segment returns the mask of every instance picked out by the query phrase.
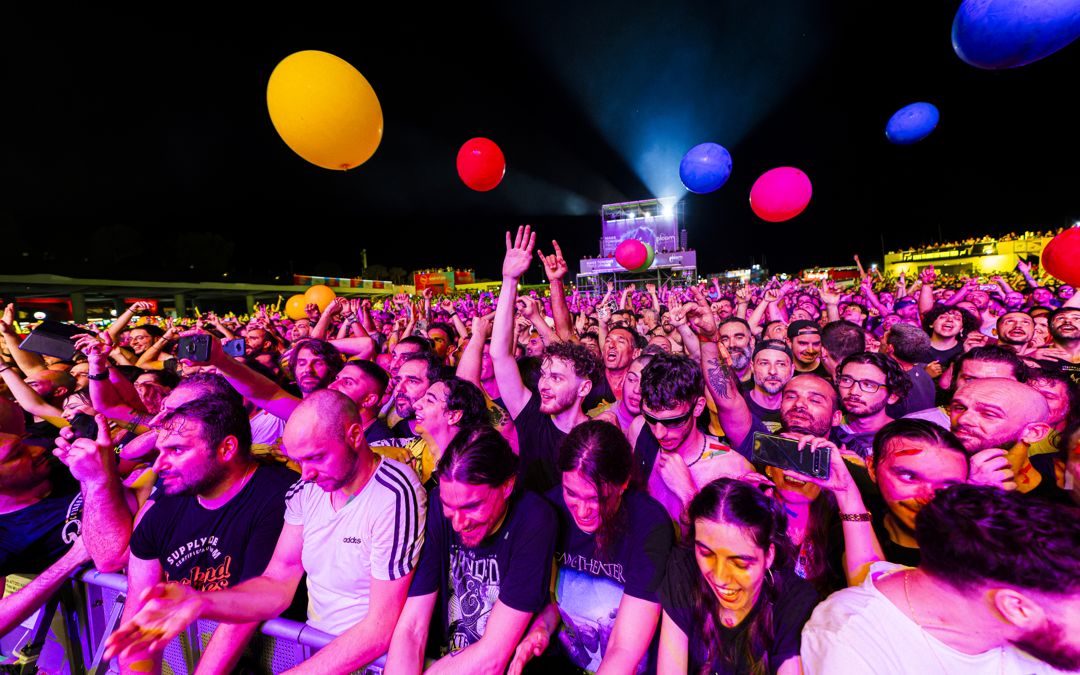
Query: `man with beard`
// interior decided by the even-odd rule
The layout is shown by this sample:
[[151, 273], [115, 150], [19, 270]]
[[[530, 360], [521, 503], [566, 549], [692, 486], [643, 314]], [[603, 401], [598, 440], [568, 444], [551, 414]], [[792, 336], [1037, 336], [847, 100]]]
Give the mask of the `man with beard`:
[[527, 225], [519, 228], [512, 242], [509, 231], [506, 235], [506, 253], [502, 266], [503, 279], [492, 328], [491, 351], [492, 361], [502, 400], [514, 421], [518, 436], [520, 463], [520, 482], [524, 488], [543, 493], [558, 483], [559, 475], [556, 465], [557, 450], [563, 438], [575, 426], [589, 419], [581, 407], [592, 389], [594, 378], [599, 376], [600, 364], [586, 347], [569, 343], [553, 343], [544, 349], [537, 395], [526, 387], [512, 351], [514, 346], [514, 310], [516, 303], [518, 281], [531, 264], [535, 245], [535, 235]]
[[821, 337], [819, 325], [813, 321], [803, 320], [792, 321], [788, 328], [788, 337], [791, 342], [795, 371], [799, 373], [811, 373], [823, 378], [828, 378], [829, 374], [821, 361]]
[[1080, 669], [1080, 574], [1080, 510], [1053, 506], [1012, 493], [985, 487], [958, 485], [940, 491], [918, 515], [915, 533], [923, 558], [916, 569], [876, 562], [863, 585], [838, 591], [817, 607], [803, 629], [801, 647], [802, 666], [807, 675], [870, 673], [885, 675], [915, 673], [1022, 673], [1049, 674]]
[[836, 437], [848, 451], [857, 454], [864, 462], [871, 454], [875, 434], [892, 420], [886, 409], [887, 404], [894, 404], [905, 396], [910, 385], [899, 366], [891, 359], [879, 353], [860, 353], [846, 358], [838, 370], [836, 382], [840, 393], [840, 404], [845, 414], [845, 422], [837, 428]]
[[719, 341], [726, 348], [732, 359], [732, 366], [739, 379], [739, 387], [741, 391], [750, 391], [754, 386], [754, 380], [751, 362], [755, 341], [749, 324], [746, 320], [735, 317], [731, 317], [720, 321], [718, 328]]
[[757, 343], [751, 364], [753, 369], [754, 387], [751, 391], [742, 394], [752, 414], [763, 422], [770, 431], [774, 432], [781, 427], [780, 411], [783, 386], [794, 376], [793, 356], [786, 343], [772, 340], [762, 340]]
[[[303, 480], [297, 481], [280, 500], [277, 528], [280, 532], [271, 560], [245, 583], [205, 593], [193, 585], [163, 584], [154, 588], [133, 620], [126, 622], [106, 642], [106, 654], [159, 651], [186, 626], [200, 618], [220, 621], [218, 632], [237, 624], [254, 626], [281, 614], [290, 604], [301, 580], [307, 575], [309, 626], [337, 637], [308, 659], [300, 670], [308, 672], [348, 672], [365, 667], [385, 652], [408, 591], [423, 539], [427, 498], [415, 475], [404, 466], [373, 454], [366, 444], [355, 405], [340, 392], [319, 391], [303, 401], [286, 427], [285, 438], [290, 457], [301, 466]], [[200, 673], [206, 662], [205, 653], [199, 664]], [[236, 672], [223, 668], [209, 672]]]
[[1059, 497], [1053, 461], [1050, 455], [1029, 456], [1029, 448], [1045, 438], [1049, 432], [1049, 409], [1043, 396], [1032, 387], [1005, 378], [987, 378], [968, 382], [957, 389], [949, 408], [953, 430], [971, 456], [973, 481], [1017, 490], [1021, 493], [1050, 498]]
[[[1048, 322], [1050, 334], [1053, 341], [1052, 345], [1037, 350], [1032, 355], [1044, 369], [1069, 373], [1074, 381], [1080, 381], [1080, 307], [1066, 306], [1056, 310], [1049, 315]], [[1073, 296], [1068, 303], [1072, 304], [1078, 296]]]
[[[128, 568], [128, 597], [134, 600], [126, 603], [122, 619], [129, 620], [138, 612], [143, 592], [163, 581], [177, 581], [196, 590], [220, 591], [263, 573], [274, 551], [283, 523], [286, 492], [299, 476], [283, 466], [257, 464], [250, 454], [250, 428], [246, 411], [235, 398], [208, 395], [188, 401], [163, 415], [157, 445], [160, 451], [153, 468], [159, 477], [159, 489], [139, 512], [131, 538]], [[235, 665], [258, 622], [218, 625], [198, 664], [209, 672], [227, 672]], [[147, 672], [151, 655], [121, 656], [122, 669]]]
[[444, 361], [433, 352], [421, 352], [406, 355], [398, 369], [399, 382], [395, 393], [394, 410], [400, 421], [391, 429], [396, 437], [405, 438], [416, 436], [415, 403], [423, 397], [430, 385], [444, 377]]
[[700, 365], [686, 356], [661, 354], [656, 356], [642, 372], [641, 397], [641, 418], [631, 426], [629, 438], [634, 448], [635, 467], [638, 478], [647, 488], [647, 492], [664, 506], [674, 522], [685, 532], [689, 524], [686, 518], [687, 508], [701, 487], [720, 477], [736, 478], [753, 471], [752, 465], [715, 436], [703, 433], [698, 427], [697, 419], [706, 408], [704, 383]]
[[1024, 311], [1010, 311], [1001, 315], [996, 321], [996, 334], [999, 344], [1021, 355], [1027, 354], [1028, 350], [1027, 346], [1034, 334], [1034, 320]]

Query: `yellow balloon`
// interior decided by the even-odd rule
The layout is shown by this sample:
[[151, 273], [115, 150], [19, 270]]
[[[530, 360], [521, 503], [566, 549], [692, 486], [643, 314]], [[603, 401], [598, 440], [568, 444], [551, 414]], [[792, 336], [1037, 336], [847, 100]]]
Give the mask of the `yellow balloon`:
[[327, 286], [319, 284], [311, 286], [305, 293], [307, 303], [315, 303], [319, 308], [320, 312], [324, 310], [336, 296], [335, 292]]
[[297, 294], [290, 297], [287, 301], [285, 307], [285, 312], [288, 317], [295, 320], [307, 317], [305, 310], [306, 306], [310, 301], [302, 294]]
[[310, 50], [295, 53], [282, 60], [271, 74], [267, 89], [267, 103], [270, 116], [276, 130], [288, 146], [306, 160], [321, 167], [334, 170], [346, 170], [360, 165], [371, 157], [381, 141], [383, 130], [383, 115], [379, 101], [370, 84], [352, 65], [336, 56], [322, 51]]

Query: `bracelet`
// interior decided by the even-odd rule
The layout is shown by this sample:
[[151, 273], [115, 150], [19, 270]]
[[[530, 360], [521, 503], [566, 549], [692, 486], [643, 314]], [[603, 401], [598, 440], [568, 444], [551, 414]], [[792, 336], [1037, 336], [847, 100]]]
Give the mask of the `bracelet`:
[[452, 312], [454, 313], [448, 313], [448, 317], [452, 318], [457, 316], [457, 312]]
[[98, 381], [103, 381], [109, 379], [109, 374], [107, 369], [101, 373], [93, 374], [88, 374], [87, 376], [89, 380]]
[[867, 512], [863, 512], [861, 513], [856, 513], [850, 514], [840, 513], [839, 516], [842, 521], [855, 522], [867, 522], [871, 521], [871, 513]]
[[5, 366], [7, 367], [0, 368], [0, 373], [7, 372], [5, 371], [10, 370], [14, 368], [14, 366], [10, 365]]

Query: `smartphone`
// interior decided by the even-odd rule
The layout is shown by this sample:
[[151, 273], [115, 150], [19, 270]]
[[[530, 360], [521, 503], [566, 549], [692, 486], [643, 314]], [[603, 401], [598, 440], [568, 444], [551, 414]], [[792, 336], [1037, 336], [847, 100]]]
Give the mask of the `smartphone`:
[[180, 338], [176, 354], [176, 359], [184, 359], [198, 363], [204, 363], [209, 361], [212, 336], [208, 334], [199, 334], [192, 336], [184, 336]]
[[798, 447], [798, 441], [784, 437], [755, 431], [752, 458], [755, 463], [761, 463], [824, 480], [830, 477], [830, 448], [824, 447], [813, 450], [807, 447], [800, 451]]
[[94, 416], [80, 412], [75, 415], [71, 421], [70, 425], [74, 433], [76, 438], [80, 438], [97, 439], [98, 427]]
[[222, 346], [225, 354], [232, 357], [243, 357], [246, 352], [246, 344], [244, 338], [237, 338], [231, 340], [225, 341]]

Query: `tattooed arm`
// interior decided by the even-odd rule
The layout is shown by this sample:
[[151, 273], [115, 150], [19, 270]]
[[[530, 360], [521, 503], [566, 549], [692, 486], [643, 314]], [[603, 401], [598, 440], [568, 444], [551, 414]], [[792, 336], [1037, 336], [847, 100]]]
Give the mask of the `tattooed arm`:
[[736, 448], [742, 443], [752, 427], [752, 415], [738, 388], [738, 381], [730, 366], [730, 357], [722, 346], [715, 342], [702, 340], [701, 345], [701, 362], [708, 389], [716, 405], [718, 418], [726, 436]]

